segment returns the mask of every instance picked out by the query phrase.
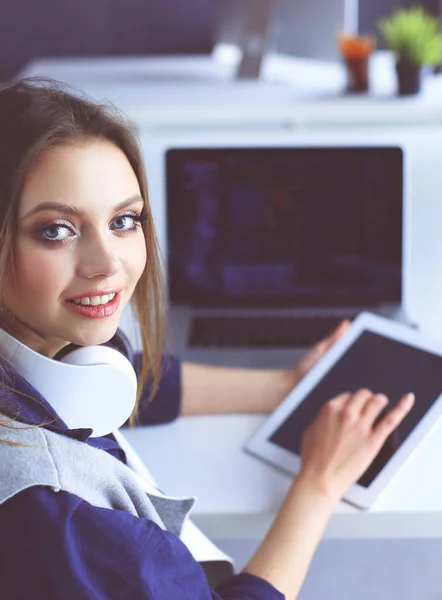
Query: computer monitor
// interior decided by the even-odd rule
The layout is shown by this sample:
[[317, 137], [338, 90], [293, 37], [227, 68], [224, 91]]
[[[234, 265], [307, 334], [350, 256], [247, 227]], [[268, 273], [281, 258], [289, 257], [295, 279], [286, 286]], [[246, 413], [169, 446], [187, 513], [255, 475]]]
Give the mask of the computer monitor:
[[178, 304], [233, 306], [371, 305], [402, 302], [403, 154], [399, 147], [310, 147], [306, 148], [209, 148], [170, 150], [167, 155], [168, 264], [169, 270], [170, 298]]

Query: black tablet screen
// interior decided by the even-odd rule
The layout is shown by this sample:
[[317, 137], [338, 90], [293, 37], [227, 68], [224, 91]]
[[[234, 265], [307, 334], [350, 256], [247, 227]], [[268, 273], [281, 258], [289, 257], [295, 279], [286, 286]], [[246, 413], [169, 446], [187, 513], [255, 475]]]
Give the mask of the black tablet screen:
[[355, 391], [361, 388], [367, 388], [376, 393], [384, 393], [389, 397], [389, 409], [407, 392], [415, 392], [416, 400], [414, 408], [387, 441], [376, 459], [358, 481], [361, 486], [368, 487], [425, 414], [438, 398], [442, 391], [442, 357], [427, 351], [420, 350], [371, 332], [365, 331], [360, 336], [270, 438], [271, 442], [289, 451], [300, 454], [302, 433], [313, 419], [322, 405], [335, 396], [346, 391]]

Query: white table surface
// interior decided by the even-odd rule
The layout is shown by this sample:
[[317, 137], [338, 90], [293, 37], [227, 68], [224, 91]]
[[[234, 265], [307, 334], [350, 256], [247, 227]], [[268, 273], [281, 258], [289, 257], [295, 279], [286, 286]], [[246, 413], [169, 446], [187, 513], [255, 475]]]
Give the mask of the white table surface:
[[427, 78], [422, 95], [397, 99], [393, 56], [387, 52], [376, 52], [371, 61], [370, 94], [344, 95], [345, 73], [343, 64], [271, 54], [264, 63], [262, 78], [258, 81], [234, 80], [239, 57], [220, 53], [209, 56], [175, 57], [132, 57], [65, 59], [34, 59], [19, 73], [18, 77], [37, 76], [53, 77], [84, 91], [99, 100], [107, 99], [119, 106], [140, 129], [146, 128], [208, 126], [237, 126], [245, 123], [266, 125], [280, 128], [295, 127], [311, 127], [358, 123], [375, 124], [442, 124], [442, 75]]
[[[217, 539], [260, 539], [268, 528], [290, 485], [292, 478], [243, 451], [244, 444], [265, 419], [265, 415], [219, 415], [215, 416], [188, 416], [166, 425], [125, 430], [125, 434], [146, 464], [161, 488], [171, 494], [181, 495], [192, 494], [199, 498], [192, 514], [195, 522], [210, 536]], [[369, 510], [362, 510], [341, 501], [336, 507], [325, 535], [330, 538], [435, 538], [442, 537], [442, 423], [434, 428], [410, 457]]]

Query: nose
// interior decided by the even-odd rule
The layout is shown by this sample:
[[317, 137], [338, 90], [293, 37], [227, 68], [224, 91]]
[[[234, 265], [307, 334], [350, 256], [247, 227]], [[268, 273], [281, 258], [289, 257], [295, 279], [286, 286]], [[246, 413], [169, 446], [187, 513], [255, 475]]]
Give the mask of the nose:
[[115, 240], [102, 238], [97, 236], [97, 237], [88, 241], [83, 243], [78, 261], [77, 271], [80, 276], [88, 279], [101, 278], [110, 278], [118, 273], [121, 269], [121, 262], [116, 251], [115, 244]]

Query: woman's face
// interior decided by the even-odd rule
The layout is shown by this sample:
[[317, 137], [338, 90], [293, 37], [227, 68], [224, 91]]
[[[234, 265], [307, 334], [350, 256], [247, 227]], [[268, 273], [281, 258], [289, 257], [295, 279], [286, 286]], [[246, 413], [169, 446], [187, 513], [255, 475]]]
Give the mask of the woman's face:
[[41, 156], [28, 175], [19, 202], [17, 231], [14, 243], [14, 271], [10, 282], [3, 286], [6, 321], [1, 324], [13, 335], [33, 349], [47, 356], [52, 356], [68, 343], [80, 345], [93, 345], [106, 342], [114, 335], [123, 309], [130, 299], [147, 261], [144, 236], [140, 221], [144, 214], [144, 204], [136, 176], [124, 153], [108, 141], [94, 140], [54, 148]]

